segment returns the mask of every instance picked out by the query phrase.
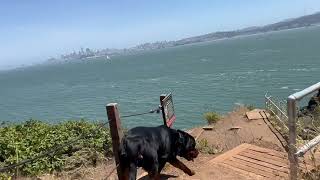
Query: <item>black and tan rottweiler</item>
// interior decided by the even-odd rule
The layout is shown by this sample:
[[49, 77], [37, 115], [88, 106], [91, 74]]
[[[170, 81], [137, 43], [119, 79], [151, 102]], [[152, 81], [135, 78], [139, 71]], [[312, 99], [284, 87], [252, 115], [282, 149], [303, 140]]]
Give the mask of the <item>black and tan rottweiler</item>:
[[137, 127], [130, 130], [128, 132], [122, 140], [119, 149], [119, 156], [121, 164], [121, 168], [124, 173], [121, 179], [132, 180], [136, 180], [137, 168], [141, 167], [147, 171], [151, 179], [159, 179], [160, 173], [166, 163], [167, 162], [183, 171], [187, 174], [191, 176], [195, 174], [195, 172], [187, 167], [187, 166], [177, 159], [177, 155], [190, 161], [198, 156], [198, 151], [195, 147], [196, 143], [195, 139], [190, 135], [184, 131], [172, 129], [163, 125], [156, 127]]

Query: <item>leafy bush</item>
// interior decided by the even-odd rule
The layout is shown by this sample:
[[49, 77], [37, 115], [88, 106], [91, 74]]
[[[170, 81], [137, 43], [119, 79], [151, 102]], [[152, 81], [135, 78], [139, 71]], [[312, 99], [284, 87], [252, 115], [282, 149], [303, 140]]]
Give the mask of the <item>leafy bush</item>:
[[200, 152], [210, 154], [214, 154], [218, 153], [222, 151], [223, 150], [218, 147], [212, 146], [214, 145], [209, 145], [208, 141], [206, 140], [208, 139], [201, 139], [201, 140], [197, 142], [197, 148]]
[[[85, 163], [80, 161], [72, 161], [69, 159], [76, 159], [80, 156], [84, 156], [88, 162], [98, 162], [104, 154], [109, 155], [111, 154], [111, 139], [108, 129], [104, 127], [100, 128], [98, 124], [83, 120], [77, 121], [69, 121], [57, 124], [50, 124], [31, 119], [21, 124], [13, 124], [2, 127], [0, 127], [0, 167], [16, 163], [22, 160], [34, 157], [57, 146], [77, 138], [83, 134], [94, 134], [94, 136], [86, 136], [75, 143], [62, 148], [57, 152], [44, 157], [32, 162], [19, 167], [19, 172], [23, 175], [33, 176], [44, 173], [58, 171], [75, 168], [79, 166], [79, 163]], [[0, 173], [0, 177], [5, 175]], [[6, 173], [8, 174], [12, 173], [13, 171]], [[96, 163], [88, 163], [93, 165]]]
[[215, 112], [208, 112], [204, 114], [204, 117], [208, 124], [213, 124], [220, 120], [220, 118], [221, 118], [219, 114]]
[[256, 109], [254, 105], [252, 104], [248, 104], [244, 106], [250, 111], [254, 110], [255, 109]]

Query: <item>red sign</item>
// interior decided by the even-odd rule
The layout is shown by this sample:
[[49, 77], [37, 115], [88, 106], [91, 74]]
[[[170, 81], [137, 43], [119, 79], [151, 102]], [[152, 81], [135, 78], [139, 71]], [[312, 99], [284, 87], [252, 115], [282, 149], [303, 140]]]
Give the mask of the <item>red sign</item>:
[[173, 124], [176, 119], [175, 113], [174, 111], [174, 107], [172, 98], [172, 94], [170, 92], [170, 94], [165, 97], [165, 98], [161, 100], [162, 111], [164, 122], [168, 127], [172, 127]]

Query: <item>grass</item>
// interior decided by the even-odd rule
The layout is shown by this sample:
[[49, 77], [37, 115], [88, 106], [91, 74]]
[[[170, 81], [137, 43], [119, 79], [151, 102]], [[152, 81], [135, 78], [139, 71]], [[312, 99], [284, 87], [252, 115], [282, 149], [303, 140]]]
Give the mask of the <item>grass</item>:
[[214, 112], [208, 112], [204, 114], [204, 118], [207, 122], [209, 124], [213, 124], [217, 122], [221, 119], [221, 117], [218, 113]]
[[[318, 149], [318, 147], [314, 148], [314, 149], [310, 151], [311, 156], [310, 157], [313, 169], [308, 171], [304, 172], [300, 169], [299, 176], [300, 174], [300, 179], [309, 180], [319, 180], [320, 178], [320, 165], [317, 165], [315, 154], [315, 153]], [[305, 163], [304, 165], [306, 165]]]
[[[316, 107], [314, 111], [310, 112], [306, 115], [302, 114], [302, 115], [298, 117], [296, 125], [297, 137], [297, 145], [300, 146], [306, 143], [318, 135], [319, 135], [320, 125], [320, 107]], [[308, 155], [307, 154], [305, 158], [309, 158], [310, 164], [311, 162], [312, 169], [308, 169], [306, 165], [301, 165], [300, 169], [299, 170], [299, 179], [312, 180], [319, 180], [320, 178], [320, 166], [317, 162], [318, 160], [316, 159], [315, 152], [318, 151], [318, 147], [314, 148], [310, 151], [310, 156]], [[288, 130], [284, 128], [282, 124], [277, 120], [276, 121], [276, 117], [271, 113], [273, 115], [270, 119], [273, 126], [278, 130], [279, 130], [288, 142]], [[308, 171], [303, 171], [301, 170], [305, 169]]]
[[[303, 129], [307, 127], [311, 127], [315, 132], [311, 132], [305, 133], [303, 137], [306, 141], [304, 143], [312, 139], [318, 135], [319, 135], [320, 125], [320, 107], [318, 106], [314, 109], [315, 110], [308, 115], [310, 116], [305, 116], [298, 118], [298, 124], [303, 127], [297, 130], [300, 134], [303, 131], [300, 129]], [[320, 165], [316, 162], [319, 161], [315, 155], [316, 152], [319, 152], [319, 146], [316, 146], [316, 147], [310, 150], [310, 158], [312, 165], [313, 169], [306, 172], [304, 172], [300, 171], [300, 173], [301, 179], [310, 180], [319, 180], [320, 178]]]
[[[6, 166], [39, 155], [39, 154], [78, 137], [83, 134], [90, 134], [94, 132], [95, 136], [89, 136], [78, 141], [61, 149], [55, 153], [26, 164], [19, 167], [19, 174], [22, 176], [35, 176], [46, 173], [52, 173], [71, 170], [84, 165], [87, 166], [94, 166], [105, 159], [105, 156], [111, 156], [111, 139], [108, 128], [102, 127], [101, 129], [97, 123], [89, 122], [84, 120], [68, 121], [57, 124], [51, 124], [32, 119], [19, 124], [14, 124], [4, 125], [0, 127], [0, 167]], [[15, 168], [5, 173], [0, 173], [0, 179], [13, 176], [15, 172]]]

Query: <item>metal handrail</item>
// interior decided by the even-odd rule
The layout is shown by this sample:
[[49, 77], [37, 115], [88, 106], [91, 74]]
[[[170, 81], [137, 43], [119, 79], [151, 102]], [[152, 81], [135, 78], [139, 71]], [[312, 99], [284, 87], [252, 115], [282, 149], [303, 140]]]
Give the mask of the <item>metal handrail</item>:
[[[286, 130], [289, 130], [287, 123], [285, 123], [288, 121], [288, 117], [284, 111], [279, 107], [278, 106], [271, 98], [272, 98], [271, 96], [267, 96], [267, 95], [266, 93], [265, 98], [266, 109], [272, 112], [274, 115], [283, 126]], [[276, 108], [276, 111], [280, 112], [280, 115], [271, 108], [270, 105], [272, 105], [272, 107]], [[283, 118], [285, 118], [285, 120], [286, 122], [284, 122]]]
[[266, 97], [268, 96], [264, 97], [269, 101], [267, 102], [270, 102], [273, 106], [277, 108], [277, 110], [279, 110], [283, 116], [287, 119], [288, 119], [288, 117], [285, 112], [282, 112], [284, 111], [275, 104], [277, 103], [274, 103], [271, 99], [271, 97]]
[[298, 156], [302, 156], [308, 151], [315, 146], [320, 143], [320, 136], [318, 136], [307, 143], [303, 146], [297, 150], [296, 145], [296, 141], [297, 135], [296, 128], [297, 108], [296, 110], [297, 105], [297, 101], [301, 100], [304, 97], [320, 89], [320, 82], [317, 83], [301, 91], [295, 93], [291, 95], [287, 98], [287, 109], [289, 120], [288, 118], [289, 132], [289, 150], [288, 154], [290, 163], [290, 178], [291, 180], [295, 180], [297, 179], [298, 169]]
[[295, 154], [296, 155], [299, 157], [305, 156], [304, 155], [305, 153], [315, 146], [320, 142], [320, 135], [317, 136], [313, 139], [311, 140], [307, 143], [301, 147], [299, 148]]

